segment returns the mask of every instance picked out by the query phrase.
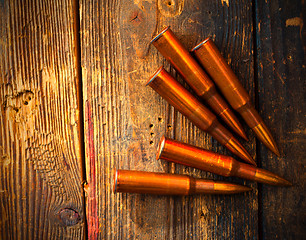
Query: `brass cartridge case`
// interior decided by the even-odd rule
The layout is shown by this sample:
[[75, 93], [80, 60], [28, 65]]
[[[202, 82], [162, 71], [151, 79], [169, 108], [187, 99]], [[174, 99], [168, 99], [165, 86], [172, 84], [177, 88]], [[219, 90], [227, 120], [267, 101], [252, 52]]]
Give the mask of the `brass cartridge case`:
[[215, 115], [208, 109], [203, 105], [189, 92], [179, 83], [162, 67], [160, 67], [147, 83], [147, 84], [163, 97], [163, 98], [191, 121], [198, 127], [203, 130], [207, 132], [223, 145], [229, 149], [232, 152], [244, 160], [252, 164], [256, 165], [256, 163], [245, 149], [232, 134], [219, 123]]
[[203, 194], [231, 194], [243, 192], [252, 190], [251, 188], [244, 186], [239, 185], [226, 182], [215, 181], [203, 179], [198, 179], [185, 175], [162, 173], [149, 172], [128, 170], [115, 170], [114, 175], [114, 193], [119, 192], [137, 193], [146, 194], [173, 195], [180, 195]]
[[207, 38], [193, 49], [192, 51], [197, 59], [212, 78], [222, 92], [225, 97], [233, 108], [238, 111], [248, 125], [254, 132], [261, 141], [274, 153], [279, 156], [279, 151], [275, 142], [270, 132], [264, 123], [262, 119], [251, 103], [250, 97], [226, 61], [222, 56], [220, 52], [212, 40], [213, 39]]
[[157, 153], [157, 159], [161, 159], [199, 169], [210, 172], [227, 177], [234, 176], [246, 179], [255, 181], [266, 184], [284, 186], [291, 186], [292, 184], [286, 180], [273, 173], [263, 169], [236, 161], [235, 159], [229, 156], [223, 155], [210, 151], [197, 147], [184, 143], [167, 138], [163, 137], [160, 142]]
[[153, 38], [151, 42], [159, 51], [171, 64], [177, 71], [194, 90], [198, 96], [202, 98], [213, 110], [216, 114], [222, 118], [229, 127], [242, 137], [247, 140], [247, 137], [241, 125], [236, 117], [223, 99], [217, 92], [214, 84], [204, 71], [191, 55], [184, 47], [174, 34], [169, 27], [165, 27], [159, 34]]

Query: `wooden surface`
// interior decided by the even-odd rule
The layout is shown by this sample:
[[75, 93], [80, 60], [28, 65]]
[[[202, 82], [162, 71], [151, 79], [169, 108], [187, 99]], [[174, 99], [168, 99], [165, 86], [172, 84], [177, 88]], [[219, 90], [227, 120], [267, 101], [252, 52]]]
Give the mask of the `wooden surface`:
[[[305, 151], [305, 31], [303, 27], [305, 7], [300, 1], [243, 1], [147, 0], [63, 1], [0, 1], [0, 101], [1, 105], [0, 126], [0, 239], [139, 239], [302, 239], [305, 234], [305, 179], [304, 175]], [[163, 135], [222, 153], [231, 154], [209, 136], [198, 129], [152, 90], [144, 84], [159, 66], [163, 65], [189, 89], [153, 46], [148, 45], [151, 38], [168, 24], [189, 50], [206, 37], [211, 36], [251, 96], [266, 123], [270, 128], [281, 150], [281, 158], [276, 157], [257, 141], [251, 131], [244, 125], [250, 139], [248, 143], [241, 141], [263, 168], [273, 171], [293, 182], [294, 186], [290, 188], [269, 187], [236, 178], [225, 178], [201, 171], [156, 160], [155, 155], [159, 139]], [[252, 187], [252, 192], [231, 196], [208, 196], [172, 197], [129, 194], [113, 194], [113, 172], [115, 168], [188, 174], [197, 177], [231, 181]], [[82, 190], [83, 176], [87, 182]]]
[[0, 1], [0, 98], [1, 111], [0, 120], [0, 239], [80, 239], [84, 234], [84, 214], [83, 210], [80, 147], [80, 143], [78, 135], [78, 113], [77, 94], [78, 80], [76, 76], [75, 57], [74, 53], [73, 10], [72, 1]]
[[281, 157], [277, 158], [261, 145], [259, 149], [260, 162], [263, 167], [281, 175], [292, 181], [294, 186], [288, 189], [262, 186], [259, 197], [260, 207], [260, 236], [264, 239], [304, 239], [306, 226], [305, 221], [306, 217], [305, 186], [305, 147], [306, 123], [305, 112], [306, 108], [305, 101], [305, 49], [306, 32], [303, 27], [303, 21], [305, 24], [305, 5], [297, 1], [282, 1], [268, 3], [261, 1], [256, 2], [257, 47], [258, 91], [259, 108], [261, 113], [274, 135], [280, 148]]
[[[186, 173], [196, 177], [221, 178], [196, 170], [179, 166], [169, 165], [165, 162], [155, 160], [156, 149], [160, 138], [164, 133], [170, 137], [210, 149], [225, 152], [222, 147], [204, 133], [200, 131], [171, 107], [156, 93], [144, 84], [160, 65], [164, 64], [169, 70], [169, 66], [155, 48], [148, 45], [151, 38], [165, 26], [169, 25], [189, 50], [206, 37], [212, 35], [233, 67], [239, 74], [249, 92], [254, 95], [254, 69], [252, 55], [253, 44], [252, 21], [252, 3], [233, 3], [229, 6], [224, 2], [207, 1], [204, 3], [200, 1], [116, 1], [81, 1], [81, 32], [82, 70], [85, 116], [86, 161], [88, 181], [88, 195], [87, 208], [89, 237], [97, 237], [101, 239], [243, 239], [257, 238], [258, 216], [257, 185], [253, 183], [246, 183], [254, 189], [251, 193], [234, 196], [209, 196], [175, 197], [149, 196], [133, 194], [112, 194], [113, 170], [119, 168], [150, 171]], [[255, 140], [251, 136], [251, 141], [246, 146], [255, 154]], [[244, 183], [235, 178], [235, 182]]]

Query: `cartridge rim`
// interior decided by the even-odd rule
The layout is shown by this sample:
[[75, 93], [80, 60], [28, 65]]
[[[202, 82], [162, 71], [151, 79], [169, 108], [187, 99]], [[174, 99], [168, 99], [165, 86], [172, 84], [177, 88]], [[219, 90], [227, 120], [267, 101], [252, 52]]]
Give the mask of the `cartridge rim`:
[[164, 27], [162, 31], [160, 32], [154, 37], [153, 38], [150, 42], [151, 43], [152, 43], [158, 39], [169, 29], [170, 29], [170, 26], [166, 26], [168, 27]]
[[160, 72], [164, 69], [162, 65], [161, 67], [158, 68], [155, 72], [150, 78], [145, 85], [148, 86], [157, 76]]
[[165, 136], [162, 136], [162, 137], [159, 143], [156, 156], [156, 160], [159, 160], [161, 155], [164, 148], [166, 139]]
[[210, 39], [211, 41], [211, 37], [207, 37], [207, 38], [194, 47], [191, 51], [192, 52], [193, 52], [198, 49], [203, 45], [209, 41]]
[[117, 187], [118, 173], [118, 169], [114, 169], [114, 182], [113, 189], [114, 193], [117, 193]]

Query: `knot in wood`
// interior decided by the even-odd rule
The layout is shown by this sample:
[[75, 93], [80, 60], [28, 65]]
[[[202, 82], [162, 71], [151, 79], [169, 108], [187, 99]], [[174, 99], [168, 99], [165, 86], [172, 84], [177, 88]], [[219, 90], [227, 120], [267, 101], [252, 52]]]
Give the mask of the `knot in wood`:
[[81, 219], [81, 218], [78, 212], [73, 209], [69, 208], [65, 208], [60, 211], [60, 218], [63, 223], [67, 226], [72, 226], [77, 224]]

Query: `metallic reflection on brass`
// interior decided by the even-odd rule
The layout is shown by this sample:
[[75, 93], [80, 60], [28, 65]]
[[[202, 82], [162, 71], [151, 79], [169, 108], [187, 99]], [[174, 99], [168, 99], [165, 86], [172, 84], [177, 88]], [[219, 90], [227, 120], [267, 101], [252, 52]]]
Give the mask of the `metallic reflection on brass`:
[[197, 147], [170, 139], [163, 137], [160, 142], [157, 155], [157, 159], [163, 159], [172, 162], [196, 168], [213, 173], [224, 176], [234, 176], [246, 179], [255, 181], [266, 184], [284, 186], [291, 186], [292, 184], [286, 180], [269, 171], [236, 161], [235, 159], [229, 156], [223, 155]]
[[255, 133], [259, 139], [261, 141], [273, 152], [278, 156], [280, 155], [276, 144], [270, 132], [264, 123], [262, 119], [251, 103], [250, 98], [248, 94], [226, 61], [222, 56], [220, 52], [217, 48], [212, 40], [208, 38], [195, 47], [192, 51], [201, 64], [212, 78], [222, 92], [225, 97], [233, 108], [239, 112], [249, 126]]
[[174, 34], [169, 27], [165, 27], [159, 34], [153, 38], [151, 42], [171, 64], [202, 99], [212, 108], [215, 113], [219, 116], [238, 134], [242, 137], [247, 140], [247, 137], [244, 132], [243, 129], [238, 120], [221, 96], [216, 91], [214, 84], [204, 71], [191, 55], [184, 47]]
[[160, 67], [153, 76], [148, 82], [147, 84], [151, 87], [173, 106], [184, 115], [198, 127], [203, 130], [210, 134], [218, 141], [239, 157], [252, 164], [256, 165], [256, 163], [245, 149], [232, 134], [219, 123], [215, 115], [202, 104], [189, 92], [179, 83], [162, 67]]
[[162, 173], [149, 172], [126, 170], [116, 170], [114, 174], [114, 192], [120, 192], [137, 193], [148, 194], [171, 195], [180, 195], [203, 194], [230, 194], [239, 193], [252, 190], [251, 188], [244, 186], [239, 185], [226, 182], [215, 181], [203, 179], [198, 179], [185, 175]]

